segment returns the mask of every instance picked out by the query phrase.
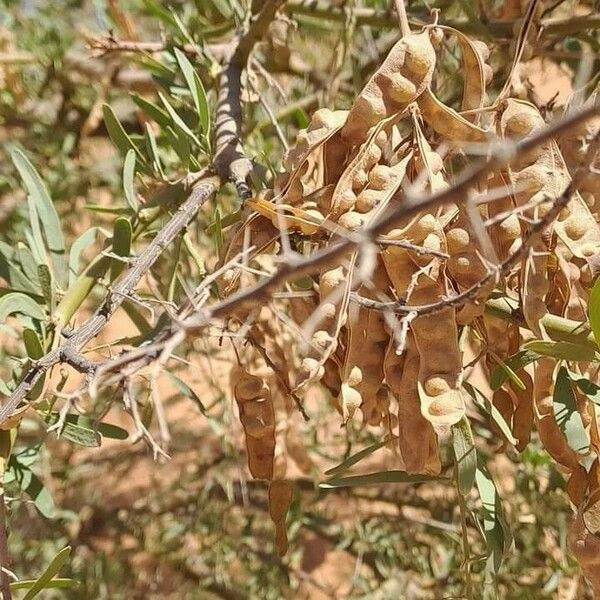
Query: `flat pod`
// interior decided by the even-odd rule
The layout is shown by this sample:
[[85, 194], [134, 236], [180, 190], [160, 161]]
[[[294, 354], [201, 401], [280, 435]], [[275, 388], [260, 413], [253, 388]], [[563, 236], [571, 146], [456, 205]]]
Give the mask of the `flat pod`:
[[248, 457], [248, 464], [250, 472], [254, 478], [271, 480], [273, 475], [275, 448], [275, 417], [270, 390], [261, 378], [253, 375], [243, 368], [233, 367], [231, 377], [234, 397], [236, 401], [245, 435]]
[[292, 485], [289, 481], [279, 480], [270, 481], [268, 492], [269, 513], [276, 529], [276, 545], [279, 556], [283, 556], [287, 553], [288, 543], [286, 520], [287, 514], [293, 498], [293, 489]]
[[[418, 380], [418, 387], [422, 414], [434, 427], [443, 428], [456, 424], [465, 415], [465, 404], [461, 389], [462, 379], [462, 358], [458, 343], [458, 333], [455, 310], [451, 308], [446, 308], [436, 314], [434, 319], [427, 315], [418, 317], [412, 321], [411, 326], [420, 358], [420, 366]], [[412, 294], [409, 304], [420, 305], [439, 301], [444, 296], [444, 290], [439, 283], [425, 275], [421, 275], [420, 280]]]
[[421, 401], [419, 397], [417, 386], [420, 363], [419, 354], [412, 335], [409, 331], [407, 338], [405, 353], [401, 356], [397, 356], [395, 340], [391, 338], [385, 355], [384, 370], [387, 384], [398, 403], [398, 439], [399, 449], [403, 459], [406, 471], [410, 473], [439, 473], [440, 465], [437, 449], [437, 438], [431, 423], [421, 414]]
[[342, 130], [342, 138], [348, 146], [353, 146], [364, 141], [370, 128], [382, 120], [404, 109], [417, 98], [429, 84], [432, 77], [436, 59], [435, 51], [431, 43], [429, 31], [424, 31], [418, 34], [406, 35], [395, 44], [384, 61], [365, 86], [351, 108], [345, 125]]

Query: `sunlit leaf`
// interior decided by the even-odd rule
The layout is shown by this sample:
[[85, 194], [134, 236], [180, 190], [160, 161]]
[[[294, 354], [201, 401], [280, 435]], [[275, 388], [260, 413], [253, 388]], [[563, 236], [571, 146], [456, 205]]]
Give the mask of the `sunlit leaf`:
[[473, 486], [475, 479], [477, 464], [477, 454], [471, 429], [469, 422], [465, 415], [459, 422], [452, 426], [452, 442], [457, 474], [458, 489], [463, 496], [467, 495]]
[[333, 478], [319, 484], [319, 488], [328, 489], [347, 487], [354, 487], [385, 484], [386, 483], [422, 483], [436, 481], [449, 481], [448, 477], [423, 474], [409, 474], [404, 471], [393, 470], [353, 476], [341, 478]]
[[192, 140], [197, 144], [201, 145], [200, 141], [196, 135], [188, 126], [179, 115], [166, 97], [162, 92], [158, 92], [158, 95], [174, 123], [178, 127]]
[[138, 206], [137, 198], [136, 198], [134, 186], [134, 181], [136, 162], [136, 155], [134, 149], [129, 149], [126, 155], [123, 168], [123, 186], [126, 199], [128, 204], [134, 212], [137, 212]]
[[580, 344], [562, 341], [555, 342], [551, 341], [533, 340], [523, 344], [523, 349], [531, 351], [543, 356], [547, 356], [562, 360], [575, 361], [581, 361], [588, 362], [594, 360], [595, 356], [594, 350], [590, 347]]
[[495, 368], [492, 372], [490, 380], [490, 386], [494, 391], [499, 389], [509, 377], [510, 373], [516, 373], [521, 369], [540, 358], [540, 354], [531, 350], [522, 350], [507, 359], [500, 365]]
[[210, 115], [205, 91], [201, 81], [194, 68], [186, 55], [177, 48], [175, 48], [174, 53], [186, 81], [186, 83], [191, 94], [196, 108], [201, 129], [204, 134], [208, 135], [210, 128]]

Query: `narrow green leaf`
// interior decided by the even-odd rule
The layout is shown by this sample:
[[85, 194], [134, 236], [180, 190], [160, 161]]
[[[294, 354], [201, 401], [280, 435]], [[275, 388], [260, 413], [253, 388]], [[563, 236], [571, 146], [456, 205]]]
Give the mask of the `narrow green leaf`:
[[323, 489], [329, 489], [345, 487], [353, 487], [375, 485], [390, 483], [422, 483], [436, 481], [449, 481], [448, 477], [422, 474], [409, 474], [403, 471], [394, 470], [379, 472], [342, 478], [333, 478], [319, 484], [319, 487]]
[[134, 102], [163, 129], [170, 125], [170, 119], [168, 115], [164, 110], [154, 103], [150, 102], [144, 98], [133, 93], [131, 96]]
[[[79, 587], [79, 582], [73, 579], [67, 578], [55, 578], [48, 581], [43, 589], [66, 589]], [[26, 590], [32, 587], [38, 580], [21, 580], [19, 581], [10, 583], [10, 587], [12, 591]]]
[[489, 564], [494, 573], [498, 572], [504, 556], [512, 544], [512, 536], [505, 521], [501, 499], [497, 491], [495, 483], [483, 461], [479, 460], [475, 479], [482, 505], [480, 511], [481, 524], [486, 543]]
[[589, 362], [594, 360], [595, 356], [594, 350], [590, 347], [581, 344], [577, 344], [570, 342], [561, 341], [557, 342], [537, 340], [533, 340], [526, 343], [521, 347], [525, 350], [529, 350], [535, 352], [540, 355], [552, 357], [560, 360]]
[[475, 480], [477, 465], [477, 454], [472, 432], [469, 422], [466, 416], [462, 416], [464, 417], [456, 424], [452, 426], [452, 442], [457, 473], [457, 480], [459, 492], [464, 496], [468, 494], [472, 488]]
[[138, 204], [134, 187], [134, 181], [136, 162], [136, 155], [134, 149], [129, 149], [126, 155], [123, 168], [123, 187], [127, 203], [134, 212], [137, 212], [138, 208]]
[[169, 25], [174, 28], [178, 27], [173, 16], [169, 10], [163, 7], [160, 3], [155, 0], [142, 0], [147, 12], [161, 21], [165, 24]]
[[589, 449], [590, 440], [587, 434], [580, 414], [577, 408], [577, 400], [572, 388], [568, 373], [566, 367], [560, 367], [555, 382], [553, 397], [553, 408], [556, 421], [561, 431], [567, 440], [570, 447], [577, 452], [586, 453]]
[[[0, 277], [5, 280], [10, 290], [15, 291], [20, 291], [29, 294], [40, 296], [41, 292], [38, 287], [39, 282], [33, 281], [31, 277], [28, 277], [17, 263], [18, 257], [17, 253], [5, 243], [0, 242]], [[34, 272], [37, 276], [37, 267]]]
[[493, 359], [497, 362], [499, 366], [504, 372], [507, 378], [513, 382], [515, 386], [522, 390], [526, 390], [526, 386], [511, 367], [499, 357], [493, 353], [491, 353]]
[[149, 155], [152, 160], [153, 166], [154, 168], [159, 174], [164, 181], [165, 176], [159, 154], [158, 146], [152, 129], [147, 122], [145, 125], [145, 135], [146, 147]]
[[45, 487], [40, 479], [22, 459], [23, 457], [12, 455], [9, 462], [9, 467], [13, 475], [21, 490], [29, 496], [40, 513], [47, 518], [55, 518], [56, 510], [52, 497], [48, 489]]
[[210, 128], [210, 115], [205, 91], [201, 81], [197, 73], [186, 55], [176, 47], [174, 53], [182, 72], [189, 90], [192, 96], [198, 117], [201, 129], [204, 134], [208, 135]]
[[43, 309], [31, 297], [19, 292], [13, 292], [0, 297], [0, 323], [3, 323], [9, 315], [17, 313], [26, 315], [32, 318], [40, 321], [44, 320], [45, 316]]
[[191, 150], [188, 137], [183, 131], [174, 124], [174, 127], [169, 127], [164, 131], [169, 140], [171, 146], [181, 160], [183, 166], [187, 168], [189, 166], [190, 160]]
[[40, 285], [38, 274], [38, 262], [29, 248], [23, 242], [17, 242], [17, 253], [19, 262], [22, 270], [25, 275], [38, 286]]
[[600, 345], [600, 277], [597, 277], [590, 293], [588, 305], [588, 319], [597, 344]]
[[169, 371], [165, 371], [171, 380], [175, 385], [183, 394], [185, 396], [190, 399], [195, 403], [202, 414], [206, 415], [206, 409], [203, 403], [199, 397], [190, 386], [178, 377]]
[[389, 443], [389, 439], [388, 438], [371, 445], [352, 455], [336, 466], [326, 471], [325, 474], [331, 476], [336, 476], [340, 475], [348, 470], [353, 466], [379, 449]]
[[[118, 256], [128, 258], [130, 254], [132, 237], [132, 227], [129, 219], [124, 217], [118, 217], [115, 221], [113, 230], [112, 247], [112, 252]], [[113, 258], [111, 262], [110, 278], [111, 282], [115, 280], [125, 268], [126, 262]]]
[[129, 150], [133, 150], [142, 163], [144, 162], [144, 158], [139, 149], [134, 143], [130, 137], [126, 132], [112, 109], [108, 104], [103, 104], [103, 113], [104, 119], [109, 136], [114, 144], [123, 156], [126, 156]]
[[590, 381], [585, 377], [571, 371], [567, 370], [568, 375], [571, 380], [576, 384], [583, 393], [587, 395], [590, 400], [600, 406], [600, 386]]
[[39, 593], [45, 589], [65, 565], [69, 558], [71, 551], [71, 547], [67, 546], [60, 551], [52, 560], [46, 569], [33, 585], [29, 589], [23, 600], [31, 600], [36, 597]]
[[38, 274], [38, 278], [44, 299], [47, 307], [50, 314], [52, 314], [54, 310], [54, 287], [51, 272], [47, 265], [41, 264], [37, 266]]
[[[529, 364], [539, 359], [540, 355], [536, 352], [528, 350], [521, 350], [509, 358], [501, 365], [500, 365], [493, 370], [490, 380], [490, 386], [494, 391], [500, 388], [509, 377], [509, 372], [515, 373]], [[509, 371], [504, 367], [508, 367]]]
[[516, 445], [517, 441], [514, 437], [509, 426], [500, 412], [486, 396], [477, 388], [468, 382], [463, 382], [463, 386], [472, 398], [476, 406], [478, 407], [493, 420], [511, 444]]
[[198, 145], [201, 146], [201, 142], [195, 134], [187, 125], [179, 115], [166, 97], [162, 92], [158, 92], [158, 96], [165, 107], [175, 125], [181, 129], [186, 135]]
[[76, 279], [79, 274], [80, 257], [85, 248], [86, 248], [95, 242], [100, 234], [108, 238], [109, 235], [107, 231], [99, 227], [93, 227], [88, 230], [79, 236], [71, 246], [69, 254], [68, 266], [69, 270], [69, 285], [71, 285]]
[[[54, 273], [60, 285], [65, 286], [68, 278], [65, 257], [65, 246], [59, 218], [46, 186], [36, 170], [24, 153], [18, 149], [12, 149], [10, 152], [12, 160], [20, 175], [29, 193], [28, 198], [30, 213], [30, 224], [39, 245], [39, 227], [45, 240], [45, 246], [50, 253]], [[44, 256], [39, 256], [39, 263], [45, 263]]]
[[17, 149], [13, 149], [10, 154], [13, 162], [25, 184], [26, 187], [34, 202], [41, 221], [48, 248], [52, 253], [63, 254], [65, 250], [65, 246], [59, 218], [49, 194], [46, 186], [37, 172], [29, 160], [24, 153]]

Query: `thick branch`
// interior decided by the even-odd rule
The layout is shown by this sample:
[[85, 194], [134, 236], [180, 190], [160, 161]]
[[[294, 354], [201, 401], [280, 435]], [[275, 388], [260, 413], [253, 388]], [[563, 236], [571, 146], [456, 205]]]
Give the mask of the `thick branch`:
[[216, 130], [214, 165], [221, 178], [233, 181], [241, 197], [245, 198], [251, 196], [246, 180], [252, 169], [252, 163], [245, 155], [241, 141], [242, 104], [241, 99], [242, 84], [241, 77], [252, 49], [265, 33], [279, 7], [283, 4], [283, 0], [269, 0], [265, 5], [260, 13], [254, 18], [245, 34], [240, 38], [234, 47], [230, 58], [226, 64], [219, 80], [218, 106], [215, 124]]

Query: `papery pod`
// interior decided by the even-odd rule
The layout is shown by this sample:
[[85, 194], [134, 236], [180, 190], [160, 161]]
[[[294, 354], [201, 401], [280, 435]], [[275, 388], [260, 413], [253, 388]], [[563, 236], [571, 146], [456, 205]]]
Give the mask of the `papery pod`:
[[523, 370], [519, 372], [519, 379], [526, 386], [524, 390], [516, 386], [511, 384], [511, 390], [516, 401], [516, 405], [513, 416], [512, 432], [517, 441], [517, 448], [521, 453], [529, 443], [534, 422], [534, 383], [529, 373]]
[[419, 353], [412, 335], [409, 331], [407, 338], [405, 352], [401, 355], [397, 355], [395, 340], [391, 338], [386, 353], [384, 364], [384, 370], [387, 384], [398, 403], [398, 443], [405, 469], [409, 473], [439, 473], [441, 467], [437, 450], [437, 438], [431, 423], [421, 414], [421, 401], [418, 393], [417, 384], [420, 364]]
[[276, 545], [279, 556], [283, 556], [287, 553], [288, 543], [286, 520], [287, 514], [293, 498], [293, 485], [288, 481], [278, 480], [270, 481], [268, 493], [269, 513], [272, 520], [275, 525]]
[[231, 372], [231, 378], [234, 397], [236, 401], [245, 435], [248, 457], [248, 464], [250, 472], [254, 478], [271, 480], [273, 476], [275, 449], [275, 415], [270, 390], [265, 384], [262, 378], [253, 375], [241, 367], [234, 367]]
[[[273, 245], [279, 234], [268, 219], [261, 215], [252, 214], [234, 227], [222, 259], [217, 266], [221, 266], [232, 260], [246, 248], [254, 248], [244, 260], [248, 262], [254, 257], [267, 251]], [[229, 296], [246, 284], [253, 284], [254, 278], [240, 268], [234, 266], [225, 271], [217, 281], [220, 294], [224, 297]]]
[[442, 103], [429, 88], [426, 88], [418, 99], [418, 104], [421, 114], [428, 125], [437, 133], [445, 139], [454, 142], [470, 142], [485, 143], [491, 136], [483, 129], [469, 121], [451, 108]]
[[[373, 425], [379, 424], [379, 413], [377, 409], [377, 394], [383, 382], [383, 365], [385, 353], [389, 338], [385, 325], [385, 318], [381, 311], [365, 308], [356, 303], [350, 303], [346, 328], [349, 332], [341, 386], [341, 402], [344, 422], [351, 418], [356, 408], [361, 407], [366, 422]], [[378, 264], [372, 277], [372, 282], [375, 289], [384, 294], [388, 292], [390, 283], [383, 265]], [[374, 295], [366, 285], [357, 291], [361, 295], [371, 299]]]
[[[411, 326], [420, 358], [420, 366], [418, 380], [418, 388], [421, 401], [421, 411], [424, 417], [430, 421], [434, 427], [445, 428], [457, 423], [465, 415], [465, 404], [461, 389], [462, 377], [462, 357], [458, 343], [458, 334], [455, 310], [450, 307], [437, 312], [434, 319], [426, 315], [417, 317], [412, 321]], [[443, 287], [428, 275], [421, 275], [408, 304], [420, 305], [432, 303], [441, 300], [445, 294]]]
[[[559, 139], [560, 149], [571, 175], [578, 168], [585, 158], [589, 142], [600, 130], [600, 115], [596, 115], [574, 127], [569, 127]], [[596, 157], [596, 161], [592, 164], [593, 168], [588, 170], [579, 182], [578, 189], [580, 194], [597, 221], [600, 221], [600, 176], [599, 172], [600, 166], [600, 158]], [[587, 107], [600, 104], [600, 88], [598, 86], [583, 105]]]
[[382, 64], [368, 82], [354, 102], [342, 131], [342, 138], [349, 147], [363, 142], [369, 129], [390, 115], [398, 113], [418, 98], [431, 81], [436, 59], [435, 51], [430, 39], [430, 32], [426, 30], [418, 34], [406, 35], [395, 44]]
[[336, 350], [341, 329], [346, 321], [347, 313], [349, 286], [349, 269], [340, 266], [333, 268], [325, 267], [321, 272], [319, 278], [319, 286], [320, 302], [312, 318], [316, 318], [316, 329], [311, 337], [308, 354], [301, 362], [296, 389], [304, 388], [311, 382], [320, 380], [324, 374], [324, 364]]
[[535, 416], [540, 439], [547, 452], [559, 463], [571, 471], [578, 469], [579, 465], [579, 458], [577, 454], [569, 445], [559, 428], [554, 414], [552, 393], [554, 382], [554, 374], [556, 363], [554, 359], [546, 358], [540, 358], [535, 365], [534, 390]]
[[[468, 289], [477, 284], [488, 274], [488, 270], [481, 257], [482, 252], [466, 209], [460, 207], [459, 216], [446, 231], [446, 241], [447, 251], [450, 256], [447, 262], [447, 273], [456, 283], [461, 291]], [[457, 321], [459, 325], [467, 324], [482, 314], [485, 308], [485, 301], [495, 286], [496, 280], [491, 280], [488, 284], [483, 286], [475, 298], [457, 312]]]
[[[461, 111], [475, 111], [483, 107], [486, 95], [485, 90], [486, 85], [490, 82], [493, 75], [490, 65], [486, 64], [490, 53], [489, 49], [485, 43], [479, 40], [472, 40], [461, 32], [451, 27], [439, 26], [439, 29], [456, 37], [461, 50], [462, 60], [462, 68], [464, 80], [463, 96], [461, 106]], [[476, 122], [479, 116], [476, 112], [464, 117], [471, 121]]]

